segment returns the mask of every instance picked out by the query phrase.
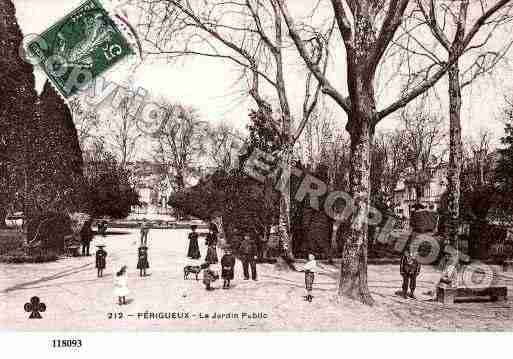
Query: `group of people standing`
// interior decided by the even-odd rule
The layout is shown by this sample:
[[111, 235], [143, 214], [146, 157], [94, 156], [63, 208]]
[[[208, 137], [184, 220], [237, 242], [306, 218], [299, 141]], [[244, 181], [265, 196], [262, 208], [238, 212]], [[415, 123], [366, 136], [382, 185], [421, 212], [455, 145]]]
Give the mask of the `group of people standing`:
[[[205, 238], [207, 249], [204, 262], [200, 267], [203, 272], [203, 283], [208, 291], [213, 290], [212, 283], [222, 277], [223, 281], [222, 289], [229, 289], [235, 275], [236, 253], [242, 264], [244, 280], [258, 280], [257, 271], [258, 246], [255, 239], [248, 233], [241, 234], [238, 229], [234, 229], [232, 243], [239, 243], [235, 250], [229, 246], [225, 247], [220, 261], [218, 259], [217, 249], [219, 232], [216, 225], [211, 223]], [[149, 223], [144, 220], [140, 228], [140, 243], [137, 253], [137, 268], [141, 277], [146, 276], [146, 271], [149, 267], [148, 250], [148, 240], [150, 229]], [[114, 293], [120, 305], [127, 304], [126, 298], [130, 292], [128, 286], [127, 266], [123, 265], [116, 273], [114, 287]], [[307, 292], [306, 301], [312, 301], [312, 290], [314, 279], [314, 274], [319, 270], [314, 256], [310, 254], [307, 262], [303, 269], [305, 273], [305, 285]], [[198, 261], [201, 257], [199, 245], [199, 236], [196, 225], [191, 225], [191, 231], [188, 235], [189, 242], [187, 257]], [[103, 272], [106, 267], [107, 252], [104, 244], [98, 244], [96, 254], [96, 264], [98, 278], [103, 277]], [[212, 266], [220, 262], [221, 271], [221, 276]]]
[[[233, 237], [231, 243], [235, 243], [239, 244], [236, 249], [237, 257], [241, 260], [243, 272], [244, 280], [258, 280], [257, 273], [258, 243], [250, 234], [246, 233], [241, 234], [236, 227], [233, 231]], [[216, 249], [218, 241], [217, 240], [218, 231], [215, 225], [211, 224], [207, 233], [205, 243], [207, 246], [207, 253], [205, 257], [205, 261], [200, 267], [203, 271], [203, 280], [206, 290], [213, 290], [212, 286], [212, 282], [216, 281], [219, 277], [216, 271], [212, 269], [212, 264], [216, 264], [218, 260]], [[230, 289], [230, 283], [234, 278], [236, 258], [232, 247], [228, 246], [224, 250], [224, 254], [221, 259], [221, 277], [223, 280], [223, 289]], [[306, 293], [305, 300], [311, 302], [313, 297], [312, 293], [315, 274], [321, 270], [317, 263], [313, 254], [309, 254], [308, 259], [302, 270], [305, 274], [305, 283]], [[189, 243], [187, 257], [197, 260], [201, 258], [198, 241], [197, 226], [191, 225], [191, 231], [188, 235]]]
[[[217, 252], [218, 236], [218, 230], [216, 224], [210, 224], [208, 233], [206, 234], [205, 243], [207, 247], [207, 251], [204, 262], [201, 266], [203, 273], [203, 282], [207, 290], [212, 290], [211, 283], [219, 277], [215, 270], [211, 269], [211, 265], [219, 263]], [[256, 281], [257, 277], [256, 263], [257, 253], [256, 245], [249, 235], [245, 234], [238, 249], [238, 253], [242, 263], [245, 280], [249, 280], [251, 268], [251, 278]], [[220, 262], [221, 268], [221, 277], [223, 280], [223, 289], [230, 289], [230, 284], [234, 277], [236, 257], [231, 247], [226, 247]], [[191, 231], [188, 236], [189, 242], [187, 257], [197, 260], [201, 258], [201, 254], [199, 248], [197, 226], [192, 224]], [[234, 230], [234, 236], [238, 236], [238, 231]], [[237, 243], [238, 238], [234, 238], [233, 243]]]
[[[119, 305], [127, 304], [126, 297], [129, 293], [128, 285], [127, 266], [123, 265], [116, 273], [114, 285], [114, 294], [118, 299]], [[107, 252], [104, 244], [97, 244], [96, 258], [95, 265], [97, 269], [97, 274], [98, 278], [103, 277], [103, 272], [106, 267], [106, 262]]]
[[[149, 267], [148, 252], [148, 236], [150, 228], [148, 221], [144, 220], [140, 229], [140, 245], [137, 252], [137, 263], [136, 267], [139, 271], [139, 275], [142, 277], [147, 276], [146, 271]], [[123, 265], [116, 273], [114, 288], [114, 293], [117, 298], [120, 305], [127, 304], [126, 297], [129, 293], [127, 271], [127, 266]], [[103, 272], [106, 267], [106, 262], [107, 252], [104, 244], [98, 244], [95, 259], [95, 266], [97, 270], [97, 274], [98, 278], [103, 277]]]

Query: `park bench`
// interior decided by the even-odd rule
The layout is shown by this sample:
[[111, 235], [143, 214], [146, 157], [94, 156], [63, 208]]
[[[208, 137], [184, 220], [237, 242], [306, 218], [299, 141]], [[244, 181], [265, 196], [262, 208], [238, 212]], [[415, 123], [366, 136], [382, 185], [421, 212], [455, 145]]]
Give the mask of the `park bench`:
[[80, 243], [76, 235], [66, 235], [64, 238], [65, 243], [64, 247], [66, 255], [73, 257], [76, 257], [80, 255]]
[[503, 270], [504, 272], [508, 272], [513, 271], [513, 260], [504, 260], [503, 263]]
[[488, 299], [494, 301], [507, 301], [507, 286], [475, 287], [471, 288], [465, 287], [452, 287], [445, 284], [439, 284], [437, 287], [436, 300], [445, 304], [453, 304], [455, 300], [473, 300]]

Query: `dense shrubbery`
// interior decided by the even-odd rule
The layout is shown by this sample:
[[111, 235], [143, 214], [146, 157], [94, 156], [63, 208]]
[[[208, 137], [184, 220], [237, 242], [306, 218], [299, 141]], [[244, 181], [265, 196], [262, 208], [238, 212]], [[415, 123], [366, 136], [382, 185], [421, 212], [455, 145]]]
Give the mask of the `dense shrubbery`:
[[27, 233], [29, 242], [36, 244], [41, 248], [60, 252], [64, 252], [64, 237], [68, 235], [72, 234], [71, 225], [71, 220], [67, 214], [53, 213], [50, 212], [36, 216], [27, 222]]
[[272, 224], [277, 215], [277, 194], [268, 187], [235, 170], [229, 173], [223, 171], [218, 171], [203, 179], [196, 185], [172, 196], [169, 201], [170, 205], [181, 210], [186, 214], [206, 220], [210, 220], [218, 216], [222, 216], [225, 231], [229, 240], [233, 239], [231, 235], [234, 228], [244, 231], [248, 231], [253, 235], [261, 233]]
[[17, 264], [24, 263], [41, 263], [54, 261], [58, 259], [60, 252], [53, 250], [42, 250], [34, 252], [29, 254], [25, 248], [20, 248], [1, 255], [0, 256], [0, 262], [5, 263]]
[[[221, 215], [228, 241], [234, 241], [232, 234], [235, 228], [255, 236], [262, 236], [272, 225], [277, 223], [279, 207], [279, 192], [274, 189], [271, 183], [261, 183], [239, 171], [233, 170], [232, 172], [218, 171], [211, 175], [200, 180], [198, 184], [172, 196], [169, 201], [170, 206], [181, 209], [186, 214], [205, 220], [210, 220]], [[291, 223], [294, 241], [293, 249], [295, 256], [305, 259], [308, 253], [315, 253], [318, 258], [326, 258], [330, 255], [331, 247], [331, 239], [333, 220], [323, 212], [309, 208], [308, 203], [309, 199], [307, 197], [302, 203], [292, 200]], [[342, 249], [343, 227], [338, 231], [337, 244], [334, 255], [338, 255]], [[296, 193], [302, 178], [292, 177], [291, 192]], [[239, 244], [231, 242], [235, 247]], [[302, 167], [297, 162], [295, 166]]]
[[17, 249], [21, 248], [25, 242], [24, 234], [15, 230], [0, 230], [0, 255], [4, 254]]
[[85, 176], [87, 184], [89, 209], [88, 213], [95, 218], [106, 216], [119, 219], [127, 217], [130, 211], [132, 206], [141, 205], [138, 195], [130, 182], [130, 172], [120, 166], [114, 156], [99, 145], [87, 158], [85, 169]]
[[[40, 227], [41, 244], [58, 251], [62, 250], [62, 235], [65, 225], [64, 214], [56, 215], [61, 219], [51, 224], [40, 226], [41, 222], [57, 213], [75, 212], [86, 207], [86, 190], [82, 170], [82, 155], [76, 131], [71, 114], [66, 104], [47, 81], [40, 95], [36, 94], [33, 67], [20, 57], [19, 50], [23, 37], [16, 19], [15, 8], [11, 0], [0, 0], [0, 47], [3, 51], [0, 60], [0, 92], [2, 96], [0, 103], [0, 206], [0, 222], [5, 221], [6, 209], [23, 212], [28, 221], [28, 239], [32, 240]], [[23, 254], [16, 252], [12, 260], [33, 261], [46, 260], [46, 253], [40, 257], [23, 259]]]

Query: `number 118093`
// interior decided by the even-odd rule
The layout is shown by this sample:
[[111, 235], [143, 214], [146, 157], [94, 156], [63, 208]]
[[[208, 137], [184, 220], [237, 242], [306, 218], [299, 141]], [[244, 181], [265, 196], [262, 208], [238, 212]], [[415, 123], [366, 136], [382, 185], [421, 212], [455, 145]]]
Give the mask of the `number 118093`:
[[78, 348], [82, 347], [82, 340], [80, 339], [51, 339], [51, 344], [53, 348]]

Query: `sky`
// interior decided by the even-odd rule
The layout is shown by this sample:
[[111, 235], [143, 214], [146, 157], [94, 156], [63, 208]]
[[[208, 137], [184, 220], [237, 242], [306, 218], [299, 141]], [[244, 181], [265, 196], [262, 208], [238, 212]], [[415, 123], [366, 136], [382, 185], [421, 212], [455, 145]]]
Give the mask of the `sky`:
[[[241, 87], [235, 83], [236, 74], [230, 66], [220, 60], [201, 57], [196, 57], [185, 64], [170, 64], [162, 60], [147, 60], [139, 66], [133, 78], [137, 86], [143, 87], [156, 96], [163, 96], [170, 100], [190, 105], [197, 108], [202, 118], [213, 123], [226, 122], [240, 129], [244, 128], [247, 123], [247, 114], [254, 105], [251, 100], [240, 95]], [[502, 69], [489, 79], [482, 79], [465, 90], [462, 115], [464, 136], [473, 136], [483, 129], [490, 129], [498, 139], [503, 133], [503, 124], [498, 120], [504, 96], [511, 93], [512, 71]], [[13, 0], [16, 7], [18, 21], [24, 34], [41, 33], [80, 4], [82, 0]], [[287, 75], [289, 94], [294, 109], [299, 110], [303, 92], [303, 85], [299, 73], [292, 72]], [[345, 71], [339, 71], [344, 61], [335, 57], [334, 62], [328, 71], [328, 75], [336, 87], [343, 88], [345, 81]], [[447, 82], [443, 79], [437, 86], [443, 115], [447, 115], [447, 103], [446, 98]], [[336, 116], [341, 118], [340, 125], [342, 129], [345, 125], [345, 114], [329, 99], [325, 100]], [[398, 123], [392, 117], [380, 123], [380, 128], [385, 130], [393, 128]], [[122, 81], [127, 77], [129, 67], [120, 66], [115, 76]], [[36, 69], [37, 87], [41, 88], [46, 76]], [[382, 89], [383, 104], [391, 101], [386, 96], [394, 89]], [[309, 0], [298, 0], [293, 5], [300, 8], [302, 4], [309, 4]]]

